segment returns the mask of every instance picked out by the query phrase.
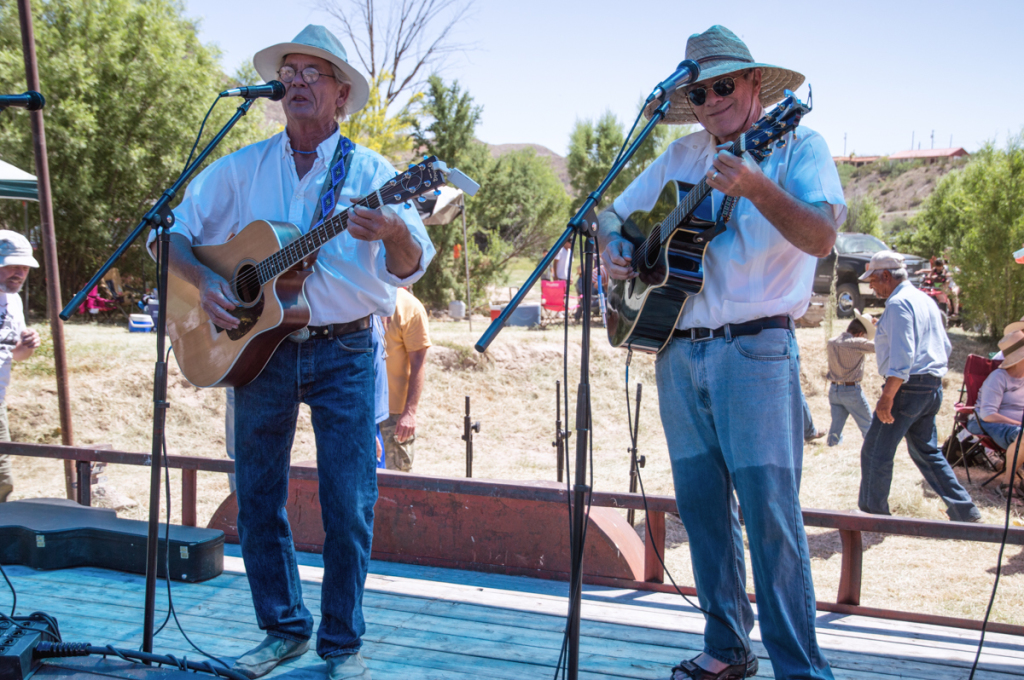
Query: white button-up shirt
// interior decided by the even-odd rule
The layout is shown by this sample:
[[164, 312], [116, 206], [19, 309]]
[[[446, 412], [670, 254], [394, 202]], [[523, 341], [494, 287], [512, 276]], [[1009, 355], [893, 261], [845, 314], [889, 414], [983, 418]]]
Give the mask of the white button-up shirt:
[[905, 280], [898, 285], [886, 300], [885, 309], [877, 324], [875, 342], [877, 365], [882, 378], [897, 377], [906, 382], [911, 375], [926, 374], [941, 377], [946, 374], [952, 346], [942, 323], [941, 312], [933, 300]]
[[[293, 223], [303, 233], [308, 232], [327, 173], [327, 164], [331, 161], [340, 137], [337, 131], [318, 146], [316, 160], [311, 170], [300, 180], [296, 171], [288, 136], [283, 131], [268, 139], [243, 148], [214, 162], [191, 182], [180, 205], [173, 210], [176, 220], [171, 232], [184, 235], [194, 245], [212, 245], [224, 243], [253, 221], [261, 219]], [[436, 252], [416, 210], [398, 205], [395, 209], [422, 250], [418, 270], [401, 280], [388, 271], [382, 241], [369, 242], [355, 239], [346, 230], [321, 247], [312, 275], [305, 282], [305, 292], [311, 311], [309, 324], [315, 326], [352, 321], [373, 314], [388, 317], [394, 310], [396, 288], [409, 285], [419, 279]], [[369, 194], [394, 177], [397, 172], [381, 155], [356, 144], [347, 177], [340, 192], [335, 213], [351, 206], [350, 198]]]
[[[704, 288], [685, 303], [677, 328], [718, 328], [728, 323], [740, 323], [767, 316], [784, 315], [798, 318], [806, 312], [810, 298], [817, 259], [793, 246], [747, 199], [739, 199], [725, 231], [710, 242], [704, 254]], [[846, 207], [838, 174], [826, 144], [821, 136], [809, 129], [801, 127], [783, 136], [787, 147], [775, 151], [762, 165], [763, 173], [796, 198], [807, 203], [825, 202], [830, 204], [837, 227], [846, 219]], [[695, 185], [711, 167], [716, 151], [711, 133], [702, 130], [675, 141], [613, 203], [614, 212], [623, 220], [637, 210], [650, 211], [667, 182], [677, 180]], [[725, 196], [716, 190], [711, 192], [716, 214]]]

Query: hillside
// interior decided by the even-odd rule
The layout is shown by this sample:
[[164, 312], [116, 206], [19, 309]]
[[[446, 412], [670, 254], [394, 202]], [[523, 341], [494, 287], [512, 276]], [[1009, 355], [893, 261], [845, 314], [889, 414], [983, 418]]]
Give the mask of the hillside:
[[856, 198], [871, 198], [879, 207], [884, 221], [900, 217], [905, 218], [917, 212], [925, 200], [934, 190], [939, 180], [955, 168], [962, 167], [962, 163], [945, 163], [926, 165], [915, 163], [893, 163], [883, 161], [854, 169], [840, 169], [844, 185], [844, 195], [848, 202]]

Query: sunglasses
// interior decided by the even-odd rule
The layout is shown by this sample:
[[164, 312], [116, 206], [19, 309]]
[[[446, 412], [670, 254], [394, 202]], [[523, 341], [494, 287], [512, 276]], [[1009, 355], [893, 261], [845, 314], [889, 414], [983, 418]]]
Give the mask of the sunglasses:
[[[735, 90], [735, 80], [731, 77], [725, 77], [715, 82], [711, 85], [711, 89], [720, 97], [725, 97], [731, 95]], [[696, 107], [702, 106], [706, 102], [707, 88], [704, 86], [697, 86], [687, 92], [687, 96], [691, 104]]]

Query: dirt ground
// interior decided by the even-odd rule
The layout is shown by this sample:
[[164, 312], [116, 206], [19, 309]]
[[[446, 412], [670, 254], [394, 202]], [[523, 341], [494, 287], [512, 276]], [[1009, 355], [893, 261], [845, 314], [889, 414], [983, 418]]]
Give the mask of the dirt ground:
[[[466, 323], [437, 320], [430, 326], [434, 345], [428, 354], [428, 376], [418, 418], [415, 472], [459, 477], [465, 473], [465, 444], [461, 441], [465, 396], [471, 396], [472, 418], [482, 423], [474, 444], [474, 477], [498, 479], [555, 480], [554, 433], [555, 381], [568, 383], [572, 408], [579, 376], [579, 326], [570, 329], [568, 380], [563, 379], [561, 327], [544, 330], [506, 328], [483, 357], [471, 349], [488, 322], [477, 316], [471, 333]], [[75, 442], [79, 445], [108, 444], [117, 450], [150, 451], [154, 335], [129, 333], [123, 327], [71, 324], [67, 328]], [[862, 605], [981, 619], [992, 588], [998, 545], [866, 535]], [[628, 489], [628, 432], [625, 401], [625, 353], [608, 346], [602, 329], [595, 328], [591, 374], [594, 426], [594, 489], [622, 491]], [[171, 454], [224, 458], [223, 391], [194, 389], [185, 381], [171, 359], [167, 439]], [[26, 442], [60, 443], [51, 346], [45, 345], [34, 358], [16, 365], [7, 398], [13, 439]], [[802, 499], [805, 508], [856, 509], [861, 435], [850, 420], [841, 445], [830, 448], [818, 442], [805, 448]], [[638, 451], [648, 459], [642, 477], [648, 494], [673, 493], [666, 444], [659, 421], [653, 357], [634, 354], [629, 375], [633, 395], [637, 381], [644, 384]], [[894, 514], [945, 521], [944, 505], [926, 485], [901, 444], [897, 457], [890, 503]], [[818, 429], [828, 429], [825, 327], [797, 330], [802, 358], [803, 386]], [[1024, 624], [1024, 549], [1008, 546], [992, 620]], [[818, 599], [832, 600], [838, 587], [841, 554], [838, 532], [808, 529]], [[17, 485], [12, 498], [63, 496], [62, 463], [52, 460], [15, 458]], [[954, 347], [939, 424], [941, 440], [948, 435], [967, 353], [995, 351], [995, 347], [957, 329], [950, 332]], [[139, 502], [137, 506], [120, 512], [121, 517], [145, 518], [149, 469], [117, 465], [107, 470], [110, 485]], [[693, 585], [684, 530], [670, 518], [666, 563], [678, 583]], [[224, 474], [199, 474], [199, 522], [204, 525], [229, 492]], [[1005, 501], [975, 483], [967, 486], [988, 523], [1003, 523]], [[292, 460], [307, 460], [315, 457], [308, 409], [301, 409]], [[864, 389], [872, 405], [880, 394], [881, 383], [872, 356]], [[178, 474], [172, 472], [172, 521], [180, 521]], [[1012, 522], [1021, 526], [1020, 508], [1014, 508]], [[637, 529], [642, 534], [643, 514], [638, 512]], [[574, 423], [571, 412], [562, 422]]]

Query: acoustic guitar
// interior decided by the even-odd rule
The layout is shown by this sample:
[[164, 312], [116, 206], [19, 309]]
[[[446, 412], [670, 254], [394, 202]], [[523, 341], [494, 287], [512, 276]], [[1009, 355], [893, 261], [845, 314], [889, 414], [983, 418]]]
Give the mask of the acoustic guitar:
[[[636, 211], [623, 223], [621, 235], [633, 245], [632, 268], [638, 275], [628, 280], [610, 280], [607, 295], [607, 333], [612, 346], [656, 353], [666, 346], [687, 301], [702, 290], [704, 281], [704, 253], [709, 242], [726, 228], [735, 200], [727, 196], [718, 216], [714, 216], [710, 195], [712, 190], [703, 177], [696, 185], [674, 182], [667, 183], [652, 211]], [[798, 126], [802, 116], [812, 108], [800, 102], [792, 92], [787, 91], [787, 98], [759, 120], [733, 144], [731, 151], [734, 155], [749, 154], [759, 163], [771, 155], [774, 148], [784, 146], [785, 141], [775, 141]], [[687, 193], [680, 201], [680, 190]]]
[[[200, 306], [200, 292], [196, 287], [171, 273], [168, 280], [167, 329], [178, 365], [188, 381], [198, 387], [243, 386], [258, 376], [281, 342], [290, 334], [309, 325], [310, 309], [303, 290], [306, 279], [313, 273], [315, 255], [324, 244], [348, 228], [349, 208], [325, 220], [316, 228], [304, 234], [293, 224], [259, 219], [249, 224], [226, 244], [193, 247], [193, 252], [199, 261], [227, 280], [241, 304], [229, 312], [240, 321], [238, 328], [227, 329], [217, 326]], [[479, 187], [474, 181], [456, 169], [449, 170], [443, 162], [432, 156], [401, 173], [355, 204], [371, 209], [405, 203], [448, 183], [473, 196]]]

